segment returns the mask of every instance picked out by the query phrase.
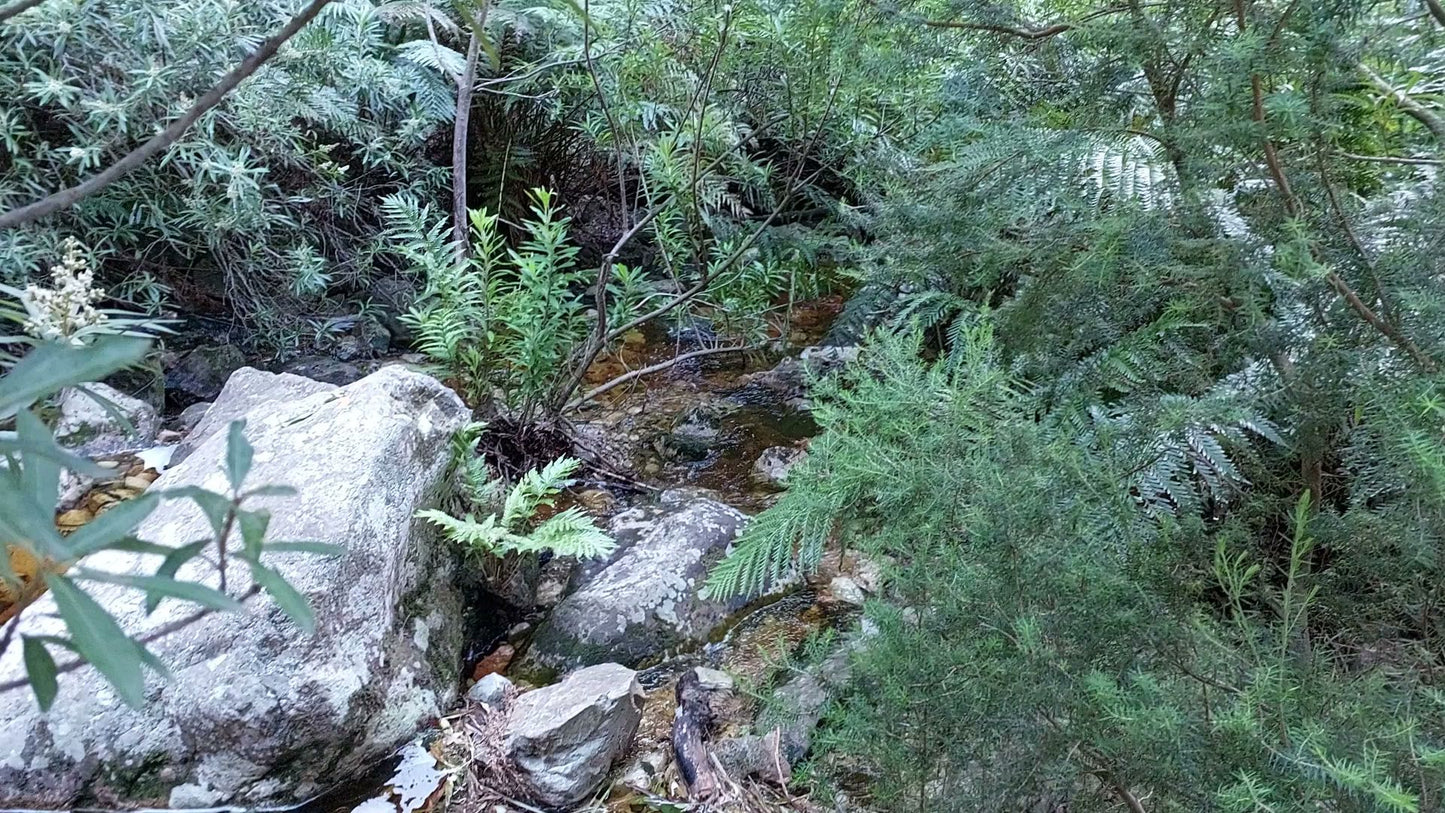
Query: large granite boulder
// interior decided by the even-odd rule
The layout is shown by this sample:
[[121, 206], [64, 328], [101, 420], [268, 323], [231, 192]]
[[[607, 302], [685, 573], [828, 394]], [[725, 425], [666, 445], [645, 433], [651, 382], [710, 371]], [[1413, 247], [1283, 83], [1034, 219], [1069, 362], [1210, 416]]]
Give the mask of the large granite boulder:
[[231, 422], [245, 417], [264, 405], [281, 404], [301, 399], [311, 395], [336, 389], [334, 385], [287, 373], [272, 373], [243, 366], [232, 374], [219, 394], [200, 419], [176, 447], [171, 459], [171, 465], [176, 465], [189, 456], [209, 438], [228, 427]]
[[[61, 676], [58, 699], [49, 713], [41, 713], [27, 691], [0, 693], [0, 807], [51, 808], [86, 804], [108, 806], [169, 804], [175, 807], [295, 802], [391, 751], [447, 706], [455, 694], [463, 633], [461, 597], [453, 582], [454, 550], [412, 516], [420, 508], [436, 505], [445, 486], [449, 439], [471, 416], [457, 396], [427, 376], [389, 367], [350, 386], [282, 403], [267, 403], [247, 416], [246, 436], [256, 450], [248, 484], [290, 485], [296, 495], [257, 497], [254, 507], [271, 511], [269, 539], [326, 541], [346, 549], [337, 558], [295, 553], [267, 555], [268, 561], [308, 598], [316, 613], [317, 631], [308, 638], [266, 595], [251, 600], [245, 614], [214, 614], [161, 638], [150, 647], [174, 673], [171, 682], [152, 677], [142, 709], [128, 709], [99, 675], [89, 667]], [[167, 600], [147, 617], [141, 593], [87, 582], [88, 592], [133, 635], [155, 630], [192, 613], [193, 606]], [[155, 489], [194, 486], [223, 490], [227, 433], [217, 432], [155, 483]], [[211, 536], [209, 523], [190, 501], [167, 501], [139, 527], [139, 537], [173, 547]], [[155, 572], [155, 557], [111, 551], [86, 561], [98, 569], [135, 575]], [[26, 613], [21, 631], [32, 635], [59, 634], [54, 603], [45, 598]], [[12, 645], [0, 660], [0, 683], [23, 676], [20, 647]], [[180, 576], [213, 580], [197, 559]], [[232, 590], [245, 589], [244, 573], [231, 569]]]
[[606, 777], [614, 761], [628, 749], [640, 722], [645, 695], [634, 671], [611, 662], [576, 671], [559, 683], [520, 695], [510, 707], [505, 746], [508, 760], [519, 772], [533, 800], [549, 807], [569, 809], [586, 800]]
[[704, 642], [712, 630], [740, 606], [741, 600], [730, 602], [704, 599], [699, 593], [707, 574], [743, 529], [748, 517], [731, 507], [685, 490], [664, 493], [656, 503], [632, 509], [616, 516], [608, 528], [619, 547], [607, 561], [584, 564], [571, 594], [564, 598], [538, 630], [526, 655], [525, 667], [560, 671], [612, 661], [635, 667], [675, 649], [685, 648]]

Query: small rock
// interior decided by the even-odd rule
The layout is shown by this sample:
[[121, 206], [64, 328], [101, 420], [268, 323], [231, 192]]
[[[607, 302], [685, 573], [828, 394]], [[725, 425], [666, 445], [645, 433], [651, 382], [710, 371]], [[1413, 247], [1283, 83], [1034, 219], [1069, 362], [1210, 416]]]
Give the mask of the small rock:
[[611, 492], [600, 489], [589, 489], [581, 492], [578, 496], [578, 501], [587, 509], [595, 514], [604, 514], [612, 509], [616, 505], [617, 499]]
[[754, 481], [770, 485], [780, 485], [785, 482], [792, 469], [806, 459], [807, 453], [801, 449], [785, 446], [775, 446], [764, 450], [754, 465], [751, 474]]
[[561, 670], [612, 661], [635, 666], [662, 653], [706, 641], [710, 632], [745, 603], [741, 598], [728, 601], [705, 599], [699, 595], [703, 579], [741, 532], [748, 517], [728, 506], [679, 489], [658, 495], [657, 502], [625, 511], [613, 518], [607, 530], [618, 542], [618, 551], [607, 561], [584, 563], [572, 591], [539, 626], [525, 658], [529, 665]]
[[864, 590], [855, 580], [845, 576], [837, 576], [830, 581], [828, 591], [835, 600], [844, 604], [861, 607], [866, 601], [866, 596]]
[[61, 394], [55, 437], [60, 444], [82, 456], [90, 457], [147, 447], [153, 444], [160, 427], [160, 418], [155, 408], [145, 402], [128, 396], [104, 384], [90, 383], [81, 388], [68, 388]]
[[699, 686], [705, 690], [719, 692], [731, 692], [734, 688], [734, 678], [724, 671], [703, 667], [696, 667], [694, 671], [698, 679]]
[[327, 356], [305, 356], [294, 360], [285, 365], [282, 372], [321, 382], [342, 386], [363, 378], [363, 372], [357, 365]]
[[673, 428], [667, 439], [667, 445], [681, 456], [689, 459], [698, 460], [705, 459], [721, 438], [720, 428], [716, 422], [696, 413], [692, 413], [687, 416]]
[[245, 357], [241, 350], [233, 345], [220, 345], [196, 348], [181, 358], [179, 362], [166, 373], [167, 398], [179, 405], [187, 405], [200, 401], [213, 400], [218, 396], [231, 374], [245, 365]]
[[494, 672], [487, 675], [476, 682], [467, 692], [467, 698], [472, 701], [482, 703], [492, 707], [501, 707], [515, 689], [509, 679], [499, 673]]
[[173, 788], [169, 795], [168, 806], [173, 809], [196, 809], [213, 807], [225, 800], [225, 794], [203, 785], [194, 783], [179, 785]]
[[473, 679], [480, 680], [489, 675], [501, 673], [507, 669], [515, 655], [516, 650], [511, 644], [503, 643], [477, 663], [473, 671]]
[[617, 664], [603, 664], [575, 671], [560, 683], [520, 695], [513, 702], [506, 737], [506, 750], [509, 758], [532, 789], [532, 799], [546, 806], [569, 808], [587, 799], [607, 775], [615, 759], [629, 748], [640, 721], [645, 694], [633, 671]]
[[174, 420], [176, 430], [183, 434], [191, 432], [202, 420], [212, 404], [208, 401], [201, 401], [186, 407]]

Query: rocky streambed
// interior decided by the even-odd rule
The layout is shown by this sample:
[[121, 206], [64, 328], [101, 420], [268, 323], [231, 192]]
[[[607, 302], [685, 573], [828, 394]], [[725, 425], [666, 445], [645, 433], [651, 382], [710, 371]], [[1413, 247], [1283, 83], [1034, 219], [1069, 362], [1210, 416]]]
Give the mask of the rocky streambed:
[[[244, 417], [255, 453], [254, 481], [292, 486], [295, 496], [263, 498], [272, 514], [270, 537], [332, 542], [347, 552], [333, 559], [284, 554], [278, 565], [316, 608], [316, 635], [304, 636], [268, 599], [253, 600], [248, 613], [211, 615], [152, 645], [174, 677], [152, 681], [144, 708], [131, 710], [88, 668], [65, 674], [54, 710], [42, 714], [16, 682], [24, 674], [17, 650], [0, 660], [1, 697], [10, 713], [0, 727], [0, 807], [295, 807], [326, 811], [507, 810], [817, 809], [790, 790], [791, 765], [804, 756], [831, 686], [841, 680], [860, 605], [878, 579], [865, 562], [832, 559], [818, 578], [754, 602], [703, 599], [700, 583], [757, 511], [769, 505], [815, 430], [806, 410], [802, 370], [845, 364], [849, 348], [811, 348], [800, 355], [718, 357], [611, 392], [581, 413], [572, 433], [599, 475], [572, 494], [620, 543], [606, 562], [548, 561], [510, 602], [483, 593], [459, 568], [457, 552], [413, 516], [445, 496], [449, 437], [472, 417], [456, 396], [427, 375], [393, 364], [345, 386], [243, 367], [229, 375], [216, 400], [165, 437], [165, 450], [128, 456], [110, 414], [86, 414], [79, 403], [65, 415], [90, 454], [113, 456], [117, 480], [71, 483], [61, 517], [78, 524], [106, 509], [98, 494], [219, 484], [225, 451], [224, 425]], [[139, 534], [170, 545], [205, 536], [204, 516], [176, 500], [152, 514]], [[134, 635], [174, 624], [183, 606], [145, 614], [141, 596], [118, 589], [94, 595]], [[636, 365], [677, 347], [643, 340], [601, 365]], [[140, 574], [154, 571], [156, 561], [138, 553], [106, 568]], [[142, 433], [155, 437], [160, 423], [139, 404], [126, 403]], [[53, 623], [42, 598], [30, 635]]]

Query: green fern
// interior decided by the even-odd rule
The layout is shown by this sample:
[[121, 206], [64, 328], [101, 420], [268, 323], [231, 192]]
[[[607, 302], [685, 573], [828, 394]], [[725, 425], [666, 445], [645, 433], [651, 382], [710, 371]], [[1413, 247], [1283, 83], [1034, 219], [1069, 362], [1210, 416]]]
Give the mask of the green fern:
[[[532, 521], [539, 509], [554, 507], [556, 496], [573, 482], [571, 478], [580, 465], [580, 460], [564, 457], [551, 462], [541, 470], [530, 470], [507, 494], [501, 512], [488, 515], [479, 520], [470, 512], [460, 519], [440, 510], [430, 509], [420, 511], [415, 515], [436, 525], [447, 538], [478, 556], [500, 558], [515, 554], [534, 554], [544, 552], [581, 558], [607, 557], [615, 548], [615, 541], [601, 530], [575, 505], [534, 525]], [[499, 490], [500, 483], [493, 481], [474, 491], [473, 497], [481, 501]], [[463, 440], [464, 459], [474, 458], [471, 448], [475, 441], [474, 434], [470, 440]]]

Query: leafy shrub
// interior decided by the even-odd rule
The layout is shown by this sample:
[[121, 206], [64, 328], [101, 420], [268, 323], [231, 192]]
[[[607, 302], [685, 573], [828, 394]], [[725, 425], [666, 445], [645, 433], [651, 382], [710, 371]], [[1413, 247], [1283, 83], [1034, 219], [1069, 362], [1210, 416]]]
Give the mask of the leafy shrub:
[[[616, 545], [577, 505], [555, 512], [556, 496], [575, 481], [571, 479], [581, 462], [564, 456], [541, 468], [526, 471], [513, 486], [492, 476], [485, 461], [477, 454], [476, 446], [486, 424], [477, 423], [458, 433], [453, 442], [452, 457], [460, 492], [454, 512], [434, 509], [420, 510], [417, 515], [439, 528], [448, 539], [464, 548], [471, 562], [494, 589], [503, 594], [512, 577], [524, 568], [534, 565], [541, 553], [586, 558], [606, 557]], [[479, 521], [476, 517], [480, 511], [491, 512]]]
[[[85, 235], [116, 294], [156, 308], [173, 292], [199, 302], [227, 299], [242, 315], [253, 316], [271, 343], [295, 344], [307, 317], [329, 310], [319, 294], [362, 291], [375, 272], [377, 201], [392, 191], [432, 194], [446, 176], [425, 157], [425, 141], [453, 115], [454, 90], [442, 74], [421, 62], [396, 14], [406, 5], [337, 0], [219, 106], [202, 117], [168, 153], [42, 223], [0, 234], [0, 267], [7, 282], [18, 283], [58, 252], [66, 234]], [[92, 175], [172, 119], [294, 11], [293, 4], [277, 0], [240, 4], [212, 0], [184, 3], [125, 0], [103, 5], [46, 1], [0, 24], [0, 211], [14, 208]]]
[[[578, 506], [572, 506], [534, 523], [534, 517], [541, 509], [555, 507], [555, 496], [573, 482], [570, 478], [581, 462], [564, 456], [540, 470], [530, 470], [508, 492], [500, 512], [491, 514], [479, 521], [470, 513], [460, 520], [436, 509], [423, 510], [417, 514], [442, 529], [448, 538], [480, 556], [505, 557], [512, 554], [534, 554], [545, 552], [581, 558], [605, 557], [616, 547], [613, 540], [597, 528]], [[500, 489], [501, 484], [494, 482], [488, 492]]]
[[[537, 417], [564, 381], [596, 318], [587, 314], [584, 287], [591, 279], [576, 263], [578, 249], [567, 241], [568, 223], [550, 191], [533, 189], [532, 217], [522, 224], [525, 236], [515, 248], [507, 248], [497, 230], [498, 218], [481, 209], [470, 212], [472, 244], [469, 258], [458, 260], [456, 248], [447, 242], [447, 225], [428, 208], [406, 198], [389, 198], [385, 204], [397, 253], [426, 278], [426, 289], [404, 320], [415, 330], [417, 346], [435, 362], [444, 375], [455, 379], [472, 402], [490, 400], [496, 389], [523, 422]], [[646, 299], [634, 274], [620, 266], [613, 285], [620, 295], [609, 301], [609, 320], [626, 321]]]

